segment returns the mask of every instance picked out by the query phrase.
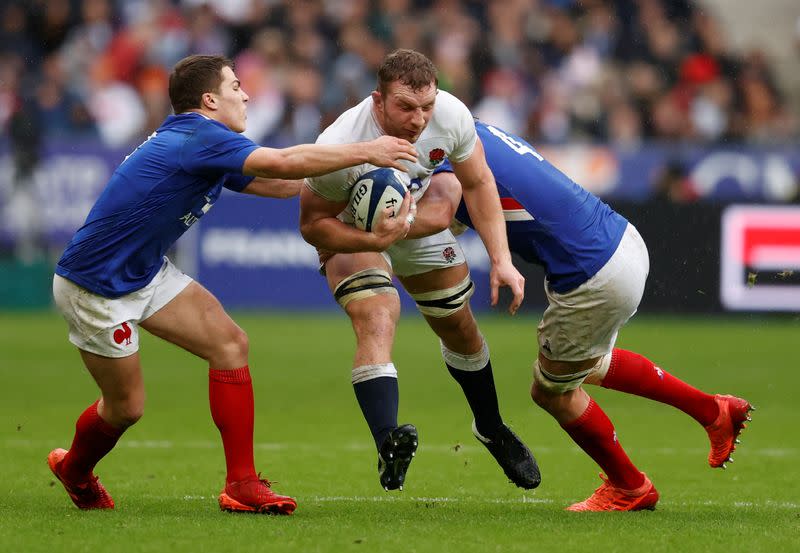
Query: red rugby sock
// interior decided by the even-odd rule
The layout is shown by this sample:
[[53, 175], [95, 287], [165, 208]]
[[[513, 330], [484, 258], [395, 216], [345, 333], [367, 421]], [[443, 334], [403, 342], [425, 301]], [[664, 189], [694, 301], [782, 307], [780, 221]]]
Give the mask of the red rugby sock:
[[609, 370], [601, 384], [604, 387], [640, 396], [670, 405], [686, 413], [705, 427], [714, 422], [718, 414], [718, 407], [713, 396], [705, 393], [680, 380], [657, 366], [647, 358], [636, 353], [620, 349], [613, 349]]
[[561, 425], [564, 429], [576, 443], [601, 467], [612, 484], [623, 489], [630, 490], [640, 487], [644, 481], [644, 476], [633, 464], [617, 439], [616, 433], [612, 424], [608, 417], [591, 398], [589, 404], [583, 414], [576, 419]]
[[221, 434], [225, 454], [227, 471], [227, 482], [234, 482], [256, 478], [253, 450], [254, 416], [254, 401], [252, 384], [248, 365], [238, 369], [228, 370], [209, 369], [209, 399], [212, 418]]
[[99, 400], [92, 404], [81, 414], [76, 423], [76, 430], [71, 447], [63, 460], [59, 470], [61, 477], [70, 483], [81, 482], [87, 479], [92, 472], [95, 466], [107, 453], [111, 451], [125, 430], [112, 426], [101, 418], [97, 410]]

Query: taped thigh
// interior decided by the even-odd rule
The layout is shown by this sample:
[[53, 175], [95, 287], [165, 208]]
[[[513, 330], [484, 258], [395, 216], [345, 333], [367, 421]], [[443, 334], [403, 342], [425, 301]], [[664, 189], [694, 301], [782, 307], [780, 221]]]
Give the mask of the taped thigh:
[[538, 387], [552, 393], [563, 394], [576, 389], [585, 382], [589, 384], [599, 384], [605, 376], [608, 370], [610, 364], [611, 354], [609, 353], [600, 358], [593, 366], [587, 369], [570, 374], [558, 375], [553, 374], [542, 368], [538, 359], [534, 365], [534, 381]]
[[380, 269], [371, 268], [354, 273], [342, 280], [336, 287], [334, 291], [334, 296], [337, 302], [344, 308], [352, 301], [366, 298], [383, 294], [391, 294], [397, 296], [397, 291], [388, 272]]
[[474, 291], [474, 284], [468, 274], [464, 279], [455, 286], [442, 290], [427, 292], [410, 294], [415, 301], [420, 312], [426, 315], [436, 318], [444, 318], [457, 312], [463, 308], [468, 302]]

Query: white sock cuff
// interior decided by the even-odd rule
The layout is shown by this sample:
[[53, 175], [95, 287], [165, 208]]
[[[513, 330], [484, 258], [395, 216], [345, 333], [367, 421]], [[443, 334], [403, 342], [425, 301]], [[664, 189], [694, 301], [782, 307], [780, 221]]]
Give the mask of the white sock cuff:
[[365, 365], [353, 368], [351, 382], [355, 384], [377, 378], [382, 377], [386, 377], [397, 378], [397, 372], [393, 363], [386, 363], [382, 364]]
[[474, 372], [483, 369], [488, 363], [490, 359], [489, 349], [487, 343], [483, 339], [481, 349], [477, 352], [473, 354], [460, 354], [449, 350], [440, 340], [442, 355], [446, 363], [455, 369]]

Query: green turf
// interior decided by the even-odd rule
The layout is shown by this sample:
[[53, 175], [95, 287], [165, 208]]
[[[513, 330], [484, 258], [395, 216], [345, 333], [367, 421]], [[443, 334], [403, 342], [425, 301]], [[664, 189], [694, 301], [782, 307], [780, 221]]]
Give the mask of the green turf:
[[437, 342], [417, 316], [401, 320], [394, 357], [401, 377], [401, 420], [417, 424], [422, 441], [403, 493], [386, 493], [379, 489], [371, 440], [352, 393], [348, 378], [353, 342], [348, 321], [343, 316], [241, 315], [236, 318], [250, 335], [256, 402], [256, 461], [282, 492], [296, 496], [300, 505], [294, 517], [240, 516], [218, 512], [215, 499], [224, 479], [222, 451], [206, 405], [207, 384], [204, 363], [149, 336], [143, 337], [142, 351], [148, 394], [146, 414], [96, 470], [118, 503], [115, 512], [78, 512], [50, 475], [44, 460], [51, 447], [68, 447], [75, 418], [96, 396], [95, 388], [66, 337], [65, 325], [56, 314], [0, 314], [0, 548], [4, 551], [230, 551], [616, 551], [649, 553], [659, 551], [797, 551], [800, 532], [800, 437], [797, 408], [800, 323], [795, 319], [724, 319], [638, 318], [625, 328], [618, 345], [647, 354], [666, 369], [708, 391], [741, 394], [759, 407], [729, 470], [710, 470], [706, 464], [707, 444], [704, 432], [690, 418], [664, 405], [603, 390], [590, 390], [614, 421], [621, 440], [638, 466], [647, 472], [663, 496], [655, 513], [574, 514], [562, 511], [570, 502], [585, 498], [599, 483], [596, 467], [528, 397], [530, 366], [535, 350], [535, 318], [482, 317], [481, 325], [492, 349], [497, 385], [505, 418], [535, 451], [544, 475], [541, 489], [526, 492], [513, 488], [470, 433], [467, 405], [441, 363]]

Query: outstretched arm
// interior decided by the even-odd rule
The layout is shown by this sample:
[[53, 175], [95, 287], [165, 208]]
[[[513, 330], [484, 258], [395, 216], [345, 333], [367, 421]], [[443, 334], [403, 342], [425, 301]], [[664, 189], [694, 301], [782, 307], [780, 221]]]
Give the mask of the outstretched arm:
[[514, 296], [508, 310], [512, 315], [517, 311], [524, 297], [524, 278], [512, 264], [507, 238], [505, 222], [493, 174], [487, 164], [482, 144], [479, 139], [471, 156], [462, 163], [451, 163], [456, 175], [461, 184], [464, 200], [473, 223], [485, 246], [492, 264], [490, 278], [492, 306], [497, 304], [500, 286], [509, 286]]
[[242, 171], [245, 175], [270, 178], [296, 179], [321, 175], [349, 167], [366, 163], [381, 167], [391, 167], [406, 171], [403, 161], [416, 161], [416, 151], [413, 145], [405, 140], [389, 136], [383, 136], [372, 141], [357, 143], [332, 145], [324, 144], [305, 144], [282, 149], [277, 149], [262, 147], [256, 149], [245, 160]]
[[299, 179], [292, 180], [284, 179], [256, 177], [241, 191], [244, 193], [264, 197], [285, 199], [293, 197], [298, 195], [303, 185], [303, 180]]

